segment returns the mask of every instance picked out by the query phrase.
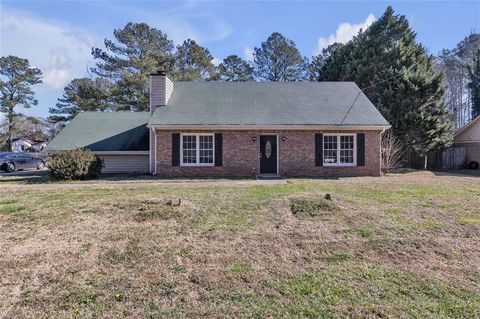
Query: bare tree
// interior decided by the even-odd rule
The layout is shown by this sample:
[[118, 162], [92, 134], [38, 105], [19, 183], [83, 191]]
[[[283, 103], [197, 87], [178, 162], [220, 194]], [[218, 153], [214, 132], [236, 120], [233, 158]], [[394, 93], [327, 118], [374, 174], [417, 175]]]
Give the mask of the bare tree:
[[436, 66], [438, 70], [442, 71], [445, 75], [446, 95], [445, 93], [446, 102], [450, 110], [455, 130], [459, 129], [468, 123], [472, 118], [472, 106], [471, 91], [468, 86], [470, 80], [468, 74], [468, 70], [469, 66], [473, 66], [475, 54], [480, 47], [480, 33], [472, 33], [457, 44], [455, 48], [442, 50], [436, 60]]
[[396, 137], [391, 129], [389, 129], [382, 134], [381, 141], [382, 168], [382, 170], [387, 175], [392, 169], [400, 167], [404, 161], [404, 156], [405, 152], [399, 139]]
[[[10, 122], [6, 119], [0, 120], [0, 150], [10, 151], [7, 136], [11, 135], [14, 139], [27, 139], [35, 141], [50, 141], [63, 127], [65, 122], [56, 122], [54, 123], [39, 117], [28, 116], [21, 114], [16, 114], [12, 121]], [[9, 127], [11, 131], [7, 131]]]

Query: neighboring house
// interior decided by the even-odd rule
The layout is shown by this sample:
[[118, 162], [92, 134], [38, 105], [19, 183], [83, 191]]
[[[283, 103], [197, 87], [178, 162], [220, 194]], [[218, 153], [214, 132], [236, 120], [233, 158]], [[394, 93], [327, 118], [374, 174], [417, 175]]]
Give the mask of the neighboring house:
[[454, 134], [454, 142], [453, 147], [465, 147], [465, 161], [467, 166], [472, 162], [480, 163], [480, 115], [473, 120]]
[[24, 152], [31, 148], [32, 145], [31, 142], [25, 139], [13, 139], [12, 141], [11, 148], [12, 152]]
[[39, 152], [43, 150], [46, 146], [48, 144], [44, 141], [34, 141], [27, 139], [20, 138], [18, 139], [13, 139], [12, 144], [12, 152], [27, 152], [25, 151]]
[[150, 112], [129, 113], [125, 112], [93, 113], [80, 113], [46, 147], [47, 152], [57, 152], [79, 147], [88, 148], [104, 159], [104, 172], [148, 172], [164, 177], [201, 176], [244, 176], [267, 175], [300, 176], [379, 176], [381, 171], [380, 139], [382, 132], [390, 126], [355, 83], [348, 82], [171, 82], [164, 72], [150, 76]]
[[31, 151], [35, 152], [39, 152], [41, 151], [47, 146], [47, 142], [43, 141], [32, 141], [32, 144]]

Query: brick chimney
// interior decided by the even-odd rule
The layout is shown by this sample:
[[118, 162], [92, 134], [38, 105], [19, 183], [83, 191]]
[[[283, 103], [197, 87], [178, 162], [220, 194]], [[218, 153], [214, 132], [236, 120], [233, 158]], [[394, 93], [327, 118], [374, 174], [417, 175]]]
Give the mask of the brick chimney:
[[162, 70], [157, 73], [150, 75], [150, 112], [152, 115], [157, 107], [163, 107], [167, 105], [168, 101], [173, 90], [173, 83], [168, 77], [165, 71]]

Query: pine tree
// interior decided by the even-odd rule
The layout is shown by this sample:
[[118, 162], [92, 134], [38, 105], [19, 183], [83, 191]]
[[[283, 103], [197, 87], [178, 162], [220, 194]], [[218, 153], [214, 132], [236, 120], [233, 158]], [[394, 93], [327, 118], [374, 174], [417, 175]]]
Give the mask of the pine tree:
[[403, 16], [395, 15], [392, 8], [388, 7], [382, 17], [344, 46], [333, 53], [326, 61], [320, 75], [320, 80], [341, 81], [354, 81], [365, 93], [391, 124], [394, 131], [407, 149], [424, 155], [430, 150], [447, 146], [452, 142], [451, 126], [452, 126], [444, 99], [443, 74], [435, 71], [433, 67], [433, 57], [426, 54], [426, 49], [415, 41], [416, 35], [410, 27], [407, 19]]
[[253, 67], [246, 61], [242, 59], [236, 55], [230, 55], [223, 60], [220, 64], [218, 68], [219, 72], [220, 80], [225, 81], [253, 81]]
[[343, 47], [343, 43], [335, 43], [323, 49], [321, 53], [316, 56], [312, 57], [312, 61], [308, 65], [308, 77], [310, 81], [319, 81], [320, 77], [323, 67], [325, 64], [327, 59], [338, 49]]
[[76, 114], [82, 111], [106, 111], [112, 109], [112, 100], [114, 85], [108, 80], [104, 78], [88, 79], [90, 78], [78, 78], [73, 80], [64, 88], [64, 92], [62, 98], [59, 98], [55, 107], [49, 109], [49, 113], [53, 115], [48, 118], [51, 122], [67, 121], [71, 120]]
[[161, 68], [168, 72], [172, 72], [174, 46], [172, 41], [168, 39], [166, 34], [161, 31], [151, 27], [144, 23], [135, 23], [129, 22], [124, 28], [114, 30], [114, 34], [115, 40], [104, 39], [106, 50], [98, 48], [92, 48], [92, 55], [97, 62], [95, 67], [91, 69], [96, 75], [113, 80], [116, 86], [114, 99], [117, 106], [122, 110], [143, 111], [148, 109], [149, 105], [149, 75], [156, 72]]
[[305, 79], [305, 60], [301, 55], [294, 42], [286, 38], [281, 34], [277, 32], [273, 32], [265, 42], [261, 43], [261, 46], [254, 49], [254, 55], [255, 73], [259, 80], [268, 81], [297, 81]]
[[480, 116], [480, 48], [476, 54], [473, 60], [473, 65], [468, 67], [469, 75], [470, 82], [468, 86], [470, 90], [470, 93], [472, 102], [472, 106], [471, 115], [473, 120], [478, 116]]
[[0, 57], [0, 112], [6, 114], [7, 122], [6, 133], [5, 137], [7, 140], [5, 144], [7, 149], [10, 149], [14, 131], [14, 124], [17, 115], [15, 109], [18, 105], [26, 109], [38, 104], [31, 86], [42, 83], [42, 72], [37, 68], [30, 67], [28, 60], [14, 56]]
[[174, 78], [178, 80], [190, 81], [195, 80], [208, 80], [212, 78], [214, 74], [213, 56], [210, 53], [208, 49], [200, 46], [194, 40], [188, 39], [177, 47], [177, 51], [175, 57]]

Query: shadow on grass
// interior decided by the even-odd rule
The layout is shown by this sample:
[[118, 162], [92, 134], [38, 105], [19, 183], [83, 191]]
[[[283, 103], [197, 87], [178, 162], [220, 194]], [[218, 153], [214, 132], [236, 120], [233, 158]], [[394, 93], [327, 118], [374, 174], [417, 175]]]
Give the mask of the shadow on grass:
[[460, 169], [458, 170], [438, 171], [432, 171], [433, 174], [437, 176], [453, 176], [472, 177], [480, 177], [480, 171], [479, 169], [475, 170], [464, 169]]
[[53, 181], [49, 175], [47, 170], [40, 171], [34, 170], [36, 171], [18, 171], [11, 173], [0, 173], [0, 184], [5, 183], [10, 183], [31, 184], [37, 184], [50, 183]]
[[121, 182], [138, 182], [149, 181], [156, 182], [154, 181], [171, 182], [189, 182], [193, 181], [197, 182], [226, 181], [254, 181], [256, 177], [167, 177], [162, 177], [146, 174], [112, 174], [114, 173], [106, 174], [101, 174], [98, 178], [94, 179], [73, 181], [69, 180], [54, 180], [48, 173], [48, 171], [19, 171], [12, 173], [6, 173], [0, 174], [0, 185], [8, 183], [13, 184], [48, 184], [57, 183], [61, 184], [68, 183], [84, 183]]
[[451, 170], [426, 170], [406, 168], [402, 168], [398, 169], [390, 170], [389, 175], [394, 174], [406, 174], [418, 172], [430, 172], [436, 176], [451, 176], [476, 177], [480, 177], [480, 170], [461, 169]]
[[116, 174], [112, 173], [110, 174], [101, 174], [97, 180], [112, 181], [133, 181], [137, 180], [148, 181], [177, 181], [181, 182], [184, 181], [186, 182], [194, 180], [197, 181], [211, 181], [230, 180], [234, 181], [251, 180], [255, 180], [254, 176], [250, 177], [246, 176], [238, 177], [229, 177], [207, 176], [203, 177], [193, 176], [171, 177], [163, 177], [154, 175], [146, 174]]

